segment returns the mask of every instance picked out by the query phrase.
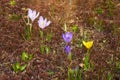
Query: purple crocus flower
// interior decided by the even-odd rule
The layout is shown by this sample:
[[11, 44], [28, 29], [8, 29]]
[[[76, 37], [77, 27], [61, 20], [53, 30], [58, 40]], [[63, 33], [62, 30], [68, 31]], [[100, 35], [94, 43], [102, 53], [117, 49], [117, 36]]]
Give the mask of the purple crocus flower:
[[65, 45], [65, 50], [68, 55], [71, 51], [71, 49], [69, 45], [67, 45], [66, 47]]
[[64, 34], [62, 34], [62, 36], [65, 42], [68, 43], [72, 40], [72, 36], [73, 36], [72, 32], [67, 32]]
[[46, 17], [45, 20], [41, 15], [38, 21], [39, 26], [42, 30], [43, 29], [48, 26], [50, 25], [51, 21], [47, 21]]
[[39, 11], [38, 14], [35, 10], [31, 10], [29, 7], [28, 12], [28, 16], [32, 21], [33, 22], [39, 15]]

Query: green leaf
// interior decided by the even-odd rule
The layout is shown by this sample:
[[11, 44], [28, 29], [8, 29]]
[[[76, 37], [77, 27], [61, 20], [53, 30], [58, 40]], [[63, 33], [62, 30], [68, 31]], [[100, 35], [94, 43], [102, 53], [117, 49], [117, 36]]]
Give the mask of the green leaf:
[[92, 25], [96, 24], [95, 23], [95, 19], [93, 18], [89, 18], [89, 23]]
[[22, 60], [24, 61], [28, 60], [29, 56], [28, 57], [28, 53], [24, 52], [22, 54]]
[[46, 39], [47, 41], [51, 41], [53, 33], [52, 35], [52, 31], [49, 35], [48, 33]]
[[27, 66], [26, 64], [20, 67], [20, 71], [24, 71]]
[[68, 70], [70, 74], [74, 74], [74, 69], [73, 71], [70, 67], [69, 70]]
[[16, 62], [18, 63], [12, 64], [12, 66], [13, 70], [17, 73], [19, 71], [20, 67], [20, 63]]
[[75, 31], [76, 33], [80, 30], [79, 29], [77, 25], [73, 25], [72, 29], [74, 33]]
[[18, 61], [15, 65], [16, 69], [20, 69], [20, 63]]
[[18, 70], [19, 69], [17, 69], [15, 64], [12, 64], [13, 71], [14, 70], [17, 74]]
[[21, 19], [21, 16], [17, 14], [12, 14], [8, 17], [12, 20], [17, 21]]
[[39, 31], [39, 34], [41, 38], [42, 38], [44, 34], [43, 31]]
[[29, 60], [32, 60], [33, 58], [33, 54], [30, 54], [29, 56]]
[[41, 45], [40, 48], [41, 53], [44, 53], [45, 51], [45, 46], [43, 45]]
[[67, 32], [67, 26], [65, 22], [64, 27], [64, 31]]
[[70, 68], [68, 68], [68, 80], [74, 80], [74, 70]]
[[120, 62], [115, 62], [115, 70], [118, 71], [119, 71], [120, 67]]
[[25, 38], [26, 40], [30, 40], [32, 37], [32, 25], [31, 24], [27, 25], [27, 27], [25, 29]]
[[97, 8], [96, 10], [97, 14], [101, 14], [105, 11], [101, 8]]
[[49, 47], [45, 47], [45, 50], [48, 55], [50, 52], [50, 48]]
[[70, 52], [68, 55], [68, 58], [71, 62], [72, 58], [72, 54]]
[[50, 75], [53, 75], [54, 73], [55, 72], [51, 70], [47, 73]]
[[12, 0], [8, 3], [12, 6], [15, 6], [16, 5], [16, 1], [14, 0]]
[[113, 76], [114, 75], [109, 72], [107, 78], [107, 80], [112, 80]]
[[84, 70], [86, 71], [90, 69], [90, 65], [89, 60], [90, 55], [91, 54], [87, 53], [84, 58]]

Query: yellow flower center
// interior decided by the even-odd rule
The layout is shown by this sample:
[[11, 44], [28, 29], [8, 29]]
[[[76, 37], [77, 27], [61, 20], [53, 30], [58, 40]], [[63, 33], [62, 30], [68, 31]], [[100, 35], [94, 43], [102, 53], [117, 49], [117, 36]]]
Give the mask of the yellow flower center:
[[42, 26], [44, 26], [44, 21], [42, 21]]

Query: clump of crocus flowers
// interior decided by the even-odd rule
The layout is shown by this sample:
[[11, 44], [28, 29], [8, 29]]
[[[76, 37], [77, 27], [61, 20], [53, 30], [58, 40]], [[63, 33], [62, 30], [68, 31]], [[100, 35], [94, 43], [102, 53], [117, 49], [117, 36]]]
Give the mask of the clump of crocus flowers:
[[[32, 24], [37, 17], [38, 17], [40, 13], [35, 10], [33, 10], [29, 8], [28, 9], [28, 15], [27, 13], [28, 18], [27, 16], [28, 21], [26, 22], [24, 19], [25, 23], [30, 27], [27, 27], [26, 38], [29, 39], [31, 38], [32, 34]], [[38, 22], [38, 26], [42, 29], [43, 29], [48, 26], [50, 25], [51, 21], [47, 21], [47, 18], [44, 19], [43, 16], [40, 16]], [[30, 20], [31, 20], [31, 21], [30, 22]]]
[[66, 43], [65, 49], [66, 53], [68, 53], [69, 54], [71, 50], [70, 45], [69, 45], [72, 39], [73, 35], [73, 33], [71, 32], [67, 32], [63, 34], [62, 35], [62, 36], [64, 40]]
[[71, 32], [67, 32], [63, 34], [62, 35], [62, 36], [65, 42], [66, 42], [65, 51], [68, 55], [68, 57], [71, 61], [71, 56], [72, 58], [71, 54], [71, 50], [70, 43], [72, 39], [73, 35], [73, 33]]
[[[38, 22], [39, 27], [42, 29], [43, 29], [48, 26], [50, 25], [51, 21], [47, 21], [47, 18], [44, 19], [43, 16], [40, 16]], [[40, 13], [38, 11], [38, 14], [35, 10], [31, 10], [29, 7], [28, 12], [28, 16], [31, 20], [32, 22], [38, 17]]]
[[[29, 8], [28, 10], [28, 23], [30, 26], [29, 32], [28, 33], [30, 33], [30, 34], [28, 34], [28, 36], [32, 34], [31, 33], [31, 32], [32, 24], [34, 20], [38, 17], [40, 13], [38, 12], [35, 11], [37, 10], [33, 10]], [[50, 25], [51, 21], [47, 20], [47, 18], [45, 18], [42, 16], [40, 16], [38, 22], [38, 24], [39, 28], [43, 29]], [[39, 33], [40, 31], [40, 35], [42, 39], [42, 40], [41, 44], [42, 42], [40, 49], [41, 47], [41, 50], [42, 54], [44, 50], [42, 49], [46, 49], [47, 53], [49, 49], [48, 47], [44, 47], [44, 42], [43, 38], [44, 40], [43, 35], [43, 31], [40, 30]], [[29, 20], [30, 18], [31, 20], [30, 22]], [[31, 22], [31, 25], [30, 23]], [[31, 37], [31, 36], [30, 36], [30, 37]]]

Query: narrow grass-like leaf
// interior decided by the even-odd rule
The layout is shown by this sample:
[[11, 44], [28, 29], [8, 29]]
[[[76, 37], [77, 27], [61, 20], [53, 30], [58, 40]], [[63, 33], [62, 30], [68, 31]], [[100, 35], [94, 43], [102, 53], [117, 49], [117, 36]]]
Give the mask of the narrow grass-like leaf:
[[20, 67], [20, 71], [24, 71], [27, 66], [26, 64]]

